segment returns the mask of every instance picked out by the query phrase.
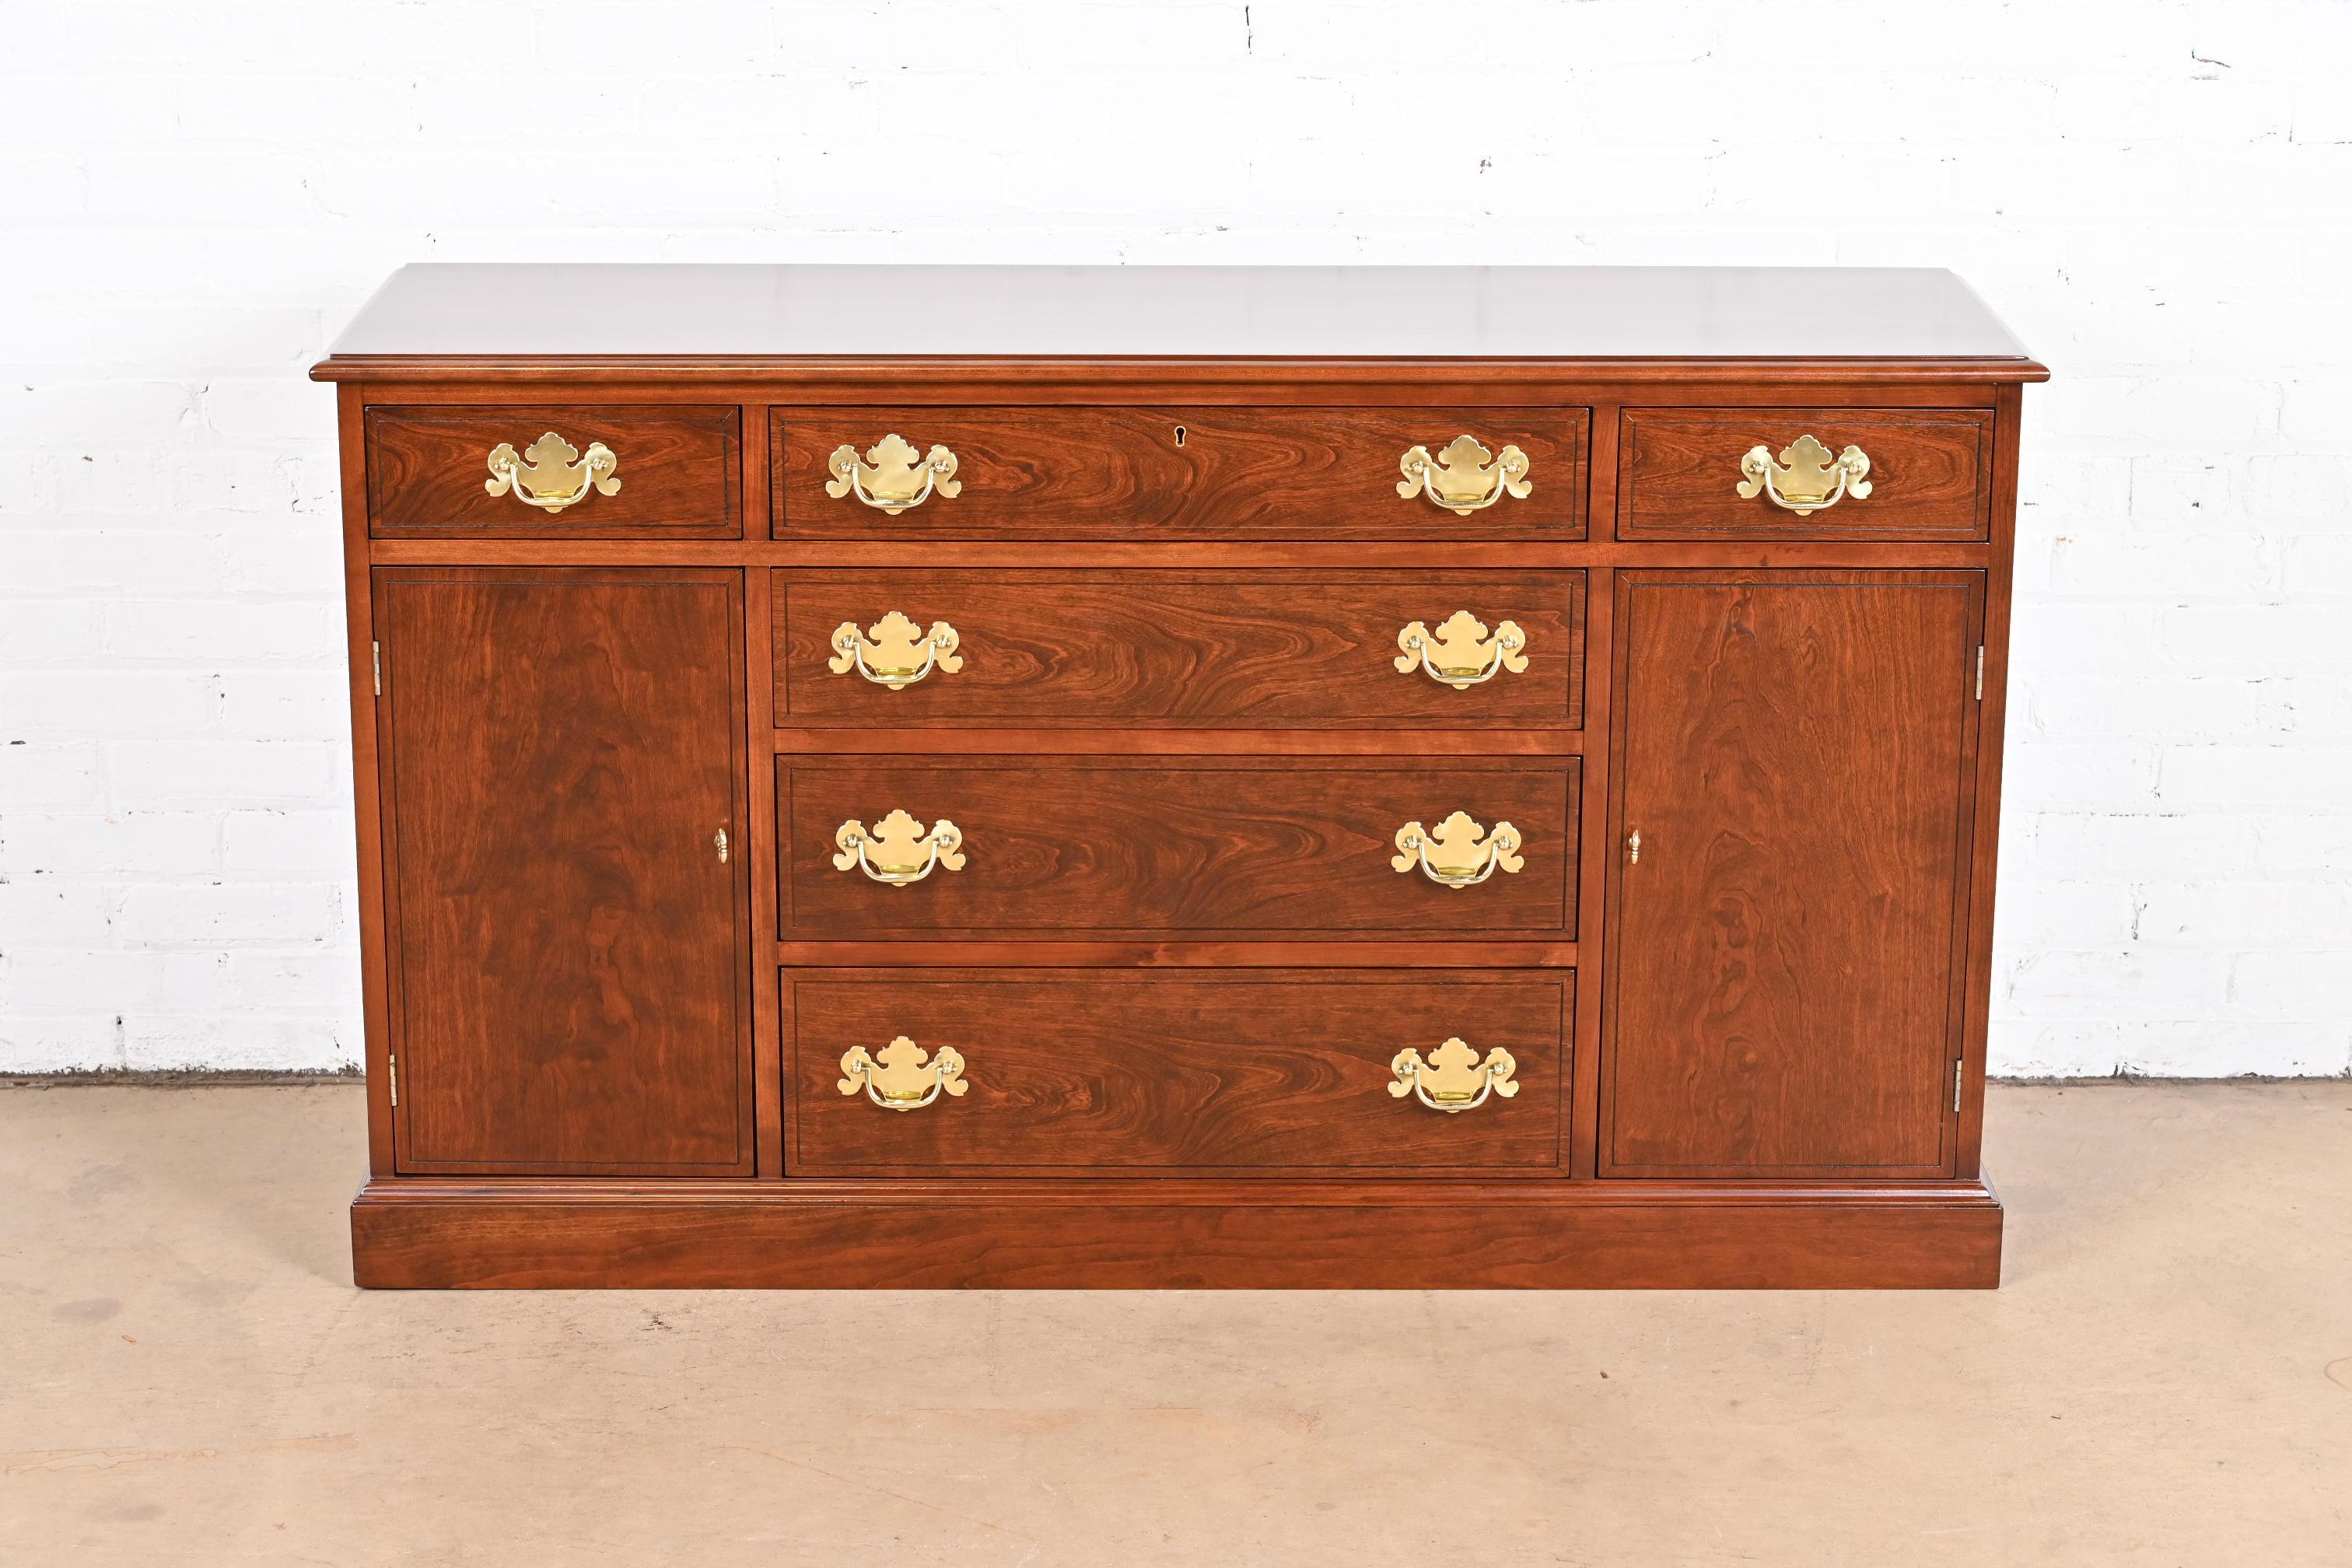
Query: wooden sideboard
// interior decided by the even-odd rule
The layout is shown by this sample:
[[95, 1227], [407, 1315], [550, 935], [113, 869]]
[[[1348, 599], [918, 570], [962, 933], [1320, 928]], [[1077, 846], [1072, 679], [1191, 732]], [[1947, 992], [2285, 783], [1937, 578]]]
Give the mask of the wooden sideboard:
[[313, 373], [339, 388], [370, 1113], [370, 1173], [352, 1208], [355, 1278], [364, 1286], [1994, 1286], [2002, 1216], [1979, 1161], [2021, 390], [2047, 375], [1957, 279], [1930, 270], [422, 266], [398, 272]]

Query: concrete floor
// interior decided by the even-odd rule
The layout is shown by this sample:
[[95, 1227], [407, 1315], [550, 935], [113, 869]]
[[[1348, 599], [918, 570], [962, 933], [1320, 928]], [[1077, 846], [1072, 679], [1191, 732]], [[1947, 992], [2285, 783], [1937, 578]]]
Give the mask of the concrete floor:
[[2352, 1083], [1995, 1089], [1987, 1145], [2010, 1210], [2007, 1284], [1998, 1294], [362, 1294], [349, 1287], [344, 1205], [358, 1173], [363, 1115], [356, 1087], [0, 1089], [0, 1561], [12, 1568], [124, 1564], [726, 1565], [1264, 1563], [1566, 1564], [2352, 1564]]

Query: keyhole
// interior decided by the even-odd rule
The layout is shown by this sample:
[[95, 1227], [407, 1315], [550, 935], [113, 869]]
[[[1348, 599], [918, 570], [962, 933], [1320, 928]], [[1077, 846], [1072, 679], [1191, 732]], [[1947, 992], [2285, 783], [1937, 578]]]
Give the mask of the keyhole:
[[1186, 427], [1179, 424], [1174, 429], [1174, 441], [1176, 446], [1181, 447], [1185, 445], [1187, 435]]

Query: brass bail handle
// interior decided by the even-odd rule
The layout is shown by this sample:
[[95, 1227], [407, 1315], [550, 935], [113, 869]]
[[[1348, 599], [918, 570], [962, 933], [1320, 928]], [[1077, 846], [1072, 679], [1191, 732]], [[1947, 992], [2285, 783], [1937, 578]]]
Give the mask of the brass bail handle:
[[1529, 458], [1517, 445], [1506, 445], [1498, 454], [1492, 453], [1474, 437], [1464, 433], [1433, 457], [1426, 446], [1416, 445], [1404, 451], [1399, 464], [1403, 478], [1395, 485], [1398, 496], [1408, 499], [1420, 495], [1460, 517], [1492, 505], [1506, 496], [1524, 500], [1530, 492]]
[[842, 1076], [835, 1086], [843, 1096], [855, 1096], [862, 1091], [872, 1103], [893, 1111], [911, 1111], [931, 1105], [943, 1092], [953, 1099], [966, 1095], [970, 1086], [963, 1079], [965, 1061], [954, 1048], [944, 1047], [929, 1055], [908, 1037], [899, 1036], [871, 1056], [863, 1046], [854, 1047], [840, 1058]]
[[961, 634], [948, 622], [936, 620], [926, 632], [908, 616], [893, 610], [861, 633], [856, 622], [844, 622], [835, 630], [829, 642], [835, 652], [826, 666], [835, 674], [845, 674], [854, 668], [866, 679], [892, 690], [905, 689], [937, 670], [950, 674], [961, 671], [964, 662], [958, 653]]
[[602, 442], [592, 441], [583, 454], [556, 432], [548, 431], [519, 456], [512, 444], [501, 443], [488, 453], [488, 466], [490, 476], [483, 489], [493, 498], [511, 493], [527, 504], [554, 515], [587, 498], [592, 489], [608, 497], [618, 493], [622, 481], [615, 476], [617, 455]]
[[1849, 445], [1834, 455], [1811, 434], [1804, 434], [1780, 452], [1777, 464], [1768, 446], [1759, 444], [1744, 454], [1739, 464], [1743, 478], [1735, 489], [1744, 500], [1764, 495], [1775, 505], [1803, 517], [1832, 506], [1849, 496], [1858, 500], [1867, 499], [1872, 492], [1870, 459], [1858, 446]]
[[839, 871], [861, 870], [869, 879], [893, 887], [906, 887], [927, 879], [935, 868], [960, 871], [965, 865], [961, 828], [946, 818], [939, 818], [928, 827], [902, 810], [895, 809], [870, 829], [861, 820], [845, 821], [837, 830], [832, 864]]
[[1413, 1097], [1429, 1109], [1455, 1115], [1484, 1104], [1490, 1095], [1507, 1100], [1517, 1096], [1516, 1061], [1507, 1051], [1497, 1046], [1482, 1059], [1461, 1037], [1449, 1037], [1424, 1060], [1416, 1048], [1402, 1049], [1391, 1062], [1394, 1081], [1387, 1086], [1392, 1098]]
[[833, 477], [824, 484], [825, 493], [838, 500], [854, 494], [859, 501], [895, 517], [924, 502], [934, 494], [950, 500], [961, 494], [961, 482], [955, 478], [960, 461], [945, 445], [934, 445], [924, 454], [896, 433], [889, 433], [860, 458], [855, 446], [843, 443], [829, 455], [826, 467]]
[[1399, 830], [1394, 842], [1399, 853], [1391, 858], [1393, 870], [1407, 874], [1417, 867], [1431, 881], [1457, 889], [1482, 884], [1498, 869], [1514, 875], [1523, 868], [1520, 835], [1509, 822], [1497, 822], [1490, 834], [1465, 813], [1457, 812], [1442, 821], [1433, 834], [1416, 820]]
[[1465, 609], [1455, 613], [1432, 632], [1423, 621], [1410, 622], [1398, 636], [1400, 653], [1393, 661], [1396, 670], [1409, 674], [1418, 669], [1449, 689], [1462, 689], [1486, 682], [1503, 671], [1524, 673], [1528, 668], [1527, 635], [1514, 621], [1503, 620], [1493, 631]]

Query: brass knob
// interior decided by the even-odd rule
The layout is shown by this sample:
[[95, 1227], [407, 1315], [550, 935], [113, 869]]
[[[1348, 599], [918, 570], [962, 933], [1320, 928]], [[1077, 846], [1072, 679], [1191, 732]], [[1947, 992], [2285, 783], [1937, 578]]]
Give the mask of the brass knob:
[[1391, 858], [1393, 870], [1408, 873], [1417, 866], [1431, 880], [1455, 889], [1474, 886], [1486, 880], [1497, 868], [1514, 875], [1523, 868], [1518, 831], [1508, 822], [1498, 822], [1489, 835], [1467, 814], [1457, 812], [1442, 821], [1433, 835], [1418, 821], [1407, 824], [1396, 836], [1395, 844], [1400, 852]]
[[1406, 449], [1400, 461], [1402, 478], [1395, 487], [1400, 497], [1426, 496], [1432, 502], [1461, 516], [1489, 506], [1506, 495], [1523, 500], [1530, 493], [1528, 457], [1517, 445], [1507, 445], [1495, 455], [1469, 434], [1457, 437], [1433, 458], [1426, 447], [1418, 445]]
[[873, 1057], [862, 1047], [854, 1047], [840, 1058], [843, 1076], [836, 1087], [844, 1096], [855, 1096], [862, 1090], [874, 1104], [897, 1111], [909, 1111], [933, 1104], [943, 1092], [957, 1099], [968, 1093], [969, 1084], [962, 1079], [965, 1064], [958, 1051], [945, 1046], [929, 1057], [908, 1037], [899, 1035]]
[[845, 443], [831, 453], [826, 466], [834, 477], [824, 486], [828, 495], [840, 500], [854, 493], [860, 501], [895, 516], [920, 504], [935, 493], [950, 500], [960, 494], [961, 482], [954, 478], [959, 465], [956, 456], [944, 445], [935, 445], [923, 454], [895, 433], [887, 435], [860, 459], [855, 447]]
[[487, 463], [491, 476], [483, 488], [493, 498], [511, 492], [527, 504], [555, 514], [585, 499], [593, 489], [608, 497], [617, 493], [622, 482], [614, 476], [618, 457], [602, 442], [591, 442], [584, 456], [557, 433], [548, 431], [520, 456], [510, 444], [502, 443], [490, 451]]
[[926, 633], [910, 618], [893, 610], [861, 634], [855, 622], [845, 622], [833, 632], [830, 644], [835, 651], [827, 668], [838, 675], [855, 668], [866, 679], [897, 691], [921, 680], [935, 668], [950, 674], [961, 670], [964, 662], [957, 653], [961, 637], [951, 624], [937, 620]]
[[1812, 436], [1806, 433], [1781, 452], [1776, 465], [1768, 446], [1757, 445], [1741, 457], [1740, 469], [1744, 477], [1735, 489], [1740, 497], [1751, 500], [1763, 493], [1776, 505], [1802, 517], [1834, 505], [1848, 495], [1859, 500], [1871, 495], [1870, 460], [1861, 448], [1851, 444], [1834, 456]]
[[1491, 1049], [1482, 1062], [1473, 1048], [1459, 1037], [1449, 1037], [1424, 1061], [1416, 1048], [1406, 1048], [1391, 1062], [1395, 1081], [1387, 1086], [1391, 1096], [1402, 1099], [1410, 1094], [1426, 1107], [1452, 1115], [1483, 1105], [1490, 1094], [1507, 1100], [1517, 1095], [1516, 1061], [1502, 1047]]
[[1526, 634], [1514, 621], [1503, 620], [1490, 637], [1487, 626], [1465, 609], [1447, 618], [1433, 634], [1423, 621], [1411, 622], [1400, 634], [1397, 646], [1403, 651], [1393, 660], [1396, 670], [1410, 673], [1417, 667], [1442, 684], [1459, 690], [1486, 681], [1502, 670], [1523, 674], [1528, 668]]
[[837, 870], [862, 869], [869, 879], [895, 887], [905, 887], [926, 879], [936, 867], [959, 871], [965, 864], [961, 830], [950, 820], [940, 817], [928, 828], [902, 810], [894, 810], [869, 830], [864, 823], [854, 819], [844, 823], [836, 832], [837, 853], [831, 858]]

